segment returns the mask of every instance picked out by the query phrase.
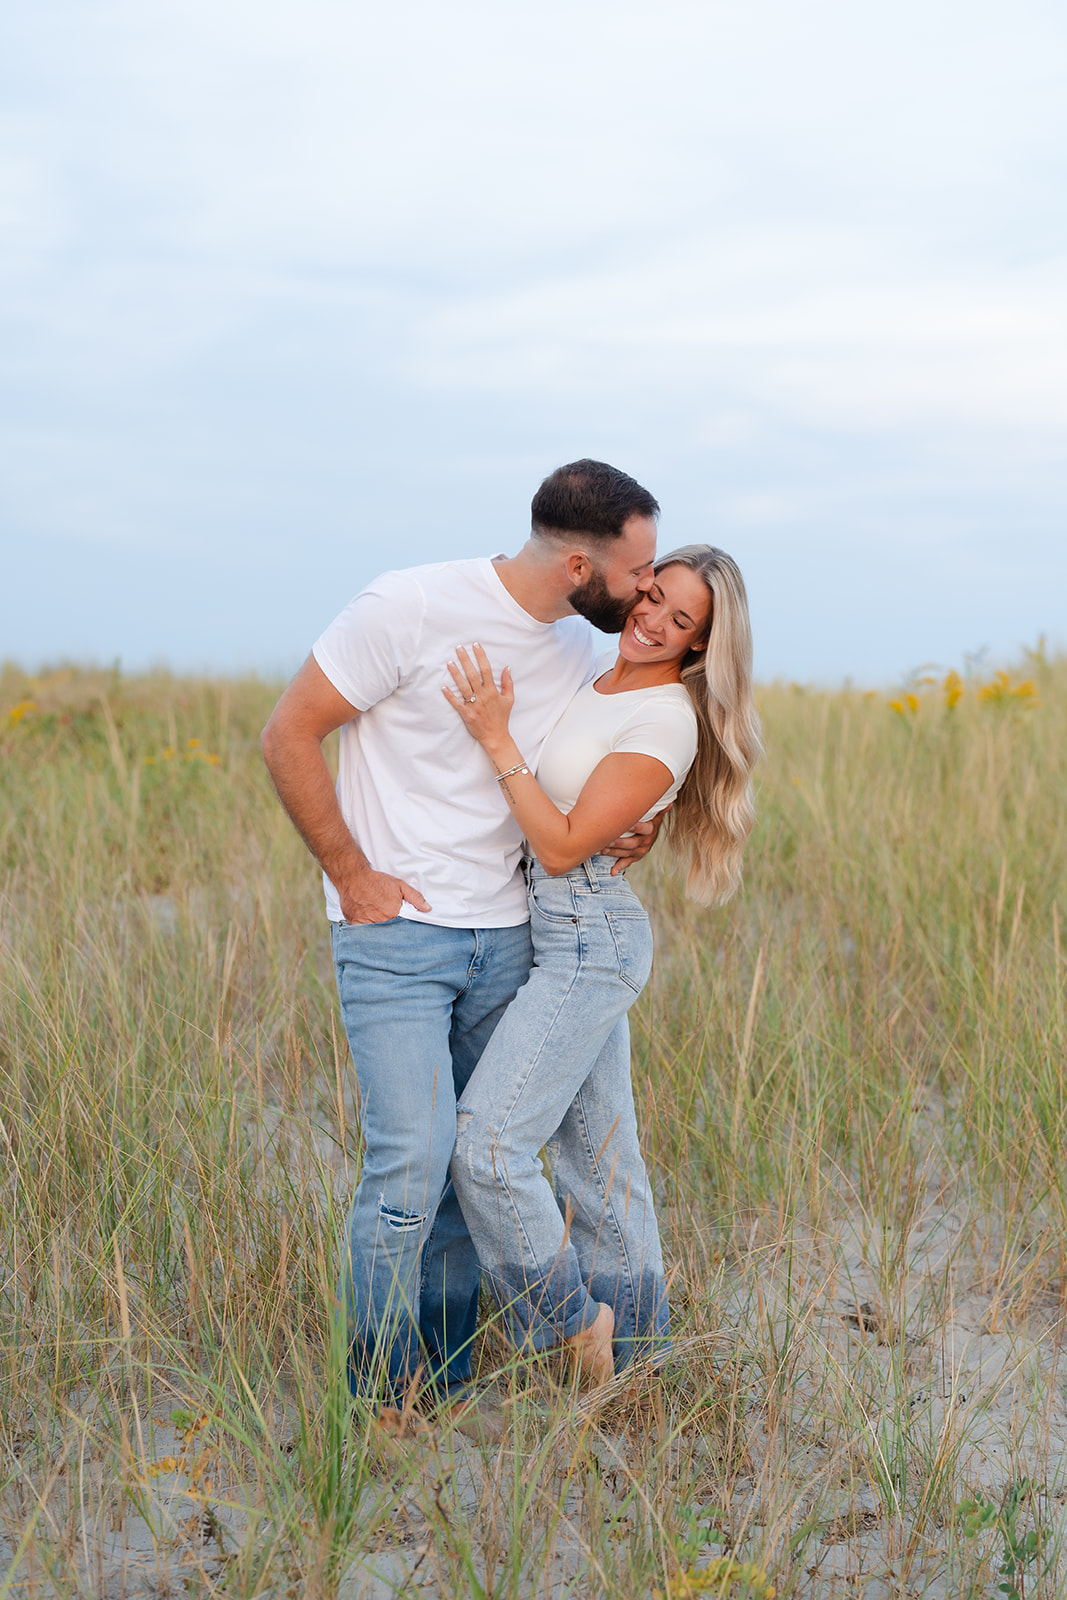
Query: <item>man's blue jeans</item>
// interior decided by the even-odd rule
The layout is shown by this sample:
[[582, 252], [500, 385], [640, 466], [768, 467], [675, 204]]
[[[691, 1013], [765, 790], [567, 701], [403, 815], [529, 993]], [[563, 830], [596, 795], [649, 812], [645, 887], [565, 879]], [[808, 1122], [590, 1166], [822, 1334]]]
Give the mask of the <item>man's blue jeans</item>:
[[480, 1276], [479, 1262], [448, 1176], [456, 1135], [456, 1103], [503, 1012], [531, 970], [529, 925], [497, 929], [453, 929], [397, 918], [381, 924], [332, 924], [333, 953], [342, 1014], [360, 1088], [364, 1161], [345, 1231], [340, 1289], [351, 1341], [350, 1379], [354, 1393], [399, 1398], [423, 1363], [425, 1377], [443, 1390], [461, 1388], [470, 1375]]

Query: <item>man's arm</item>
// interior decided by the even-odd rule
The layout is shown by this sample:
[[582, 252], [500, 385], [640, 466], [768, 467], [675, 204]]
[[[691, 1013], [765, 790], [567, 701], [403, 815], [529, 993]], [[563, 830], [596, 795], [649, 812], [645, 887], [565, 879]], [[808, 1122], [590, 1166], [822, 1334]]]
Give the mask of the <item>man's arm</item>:
[[405, 901], [424, 914], [432, 909], [417, 889], [396, 877], [374, 870], [353, 837], [342, 816], [321, 744], [329, 733], [360, 714], [332, 685], [313, 657], [309, 656], [274, 708], [260, 738], [263, 755], [281, 802], [310, 850], [337, 889], [344, 918], [349, 923], [376, 923], [396, 918]]
[[616, 861], [611, 870], [611, 875], [616, 875], [645, 857], [655, 844], [661, 827], [671, 807], [667, 806], [651, 820], [636, 822], [629, 831], [611, 844], [604, 846], [601, 853], [616, 856]]

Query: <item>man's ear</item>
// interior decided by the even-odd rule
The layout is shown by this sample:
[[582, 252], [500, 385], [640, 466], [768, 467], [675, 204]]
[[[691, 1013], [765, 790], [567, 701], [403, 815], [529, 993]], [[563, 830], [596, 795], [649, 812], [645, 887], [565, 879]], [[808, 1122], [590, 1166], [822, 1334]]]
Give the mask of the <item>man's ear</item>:
[[587, 554], [579, 550], [570, 550], [564, 560], [565, 570], [570, 583], [576, 587], [582, 585], [589, 577], [591, 570], [591, 562]]

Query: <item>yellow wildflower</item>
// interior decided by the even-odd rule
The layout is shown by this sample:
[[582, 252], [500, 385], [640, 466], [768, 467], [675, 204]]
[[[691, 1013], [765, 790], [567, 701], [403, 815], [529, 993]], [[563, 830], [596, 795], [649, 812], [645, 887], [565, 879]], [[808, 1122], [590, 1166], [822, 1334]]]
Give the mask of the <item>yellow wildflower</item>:
[[947, 709], [953, 710], [965, 693], [962, 677], [953, 669], [946, 676], [942, 685]]
[[712, 1559], [706, 1566], [684, 1569], [668, 1580], [666, 1589], [654, 1591], [658, 1600], [683, 1600], [687, 1597], [713, 1593], [724, 1598], [738, 1585], [738, 1596], [751, 1596], [755, 1600], [774, 1600], [776, 1590], [768, 1581], [766, 1572], [755, 1563], [741, 1561], [726, 1555]]
[[998, 671], [992, 681], [978, 689], [978, 698], [980, 702], [987, 704], [1003, 703], [1008, 697], [1010, 693], [1010, 678], [1007, 672]]
[[1040, 703], [1034, 680], [1025, 680], [1014, 686], [1011, 684], [1010, 675], [1004, 671], [998, 671], [990, 682], [982, 686], [978, 691], [978, 700], [985, 704], [1005, 706], [1014, 705], [1026, 708], [1034, 707]]
[[8, 719], [11, 725], [16, 725], [28, 714], [37, 709], [36, 701], [30, 699], [23, 699], [8, 711]]

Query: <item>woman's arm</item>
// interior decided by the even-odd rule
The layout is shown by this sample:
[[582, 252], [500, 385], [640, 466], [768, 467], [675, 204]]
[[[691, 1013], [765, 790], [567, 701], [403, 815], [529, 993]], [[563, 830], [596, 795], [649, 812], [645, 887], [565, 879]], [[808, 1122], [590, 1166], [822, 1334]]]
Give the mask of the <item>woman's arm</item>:
[[448, 663], [456, 688], [442, 691], [487, 754], [497, 774], [508, 774], [500, 783], [501, 790], [539, 861], [550, 876], [561, 875], [610, 843], [635, 824], [670, 786], [674, 776], [664, 763], [648, 754], [620, 753], [603, 757], [585, 784], [571, 813], [564, 815], [537, 782], [509, 732], [509, 718], [515, 697], [510, 668], [504, 667], [498, 691], [488, 658], [480, 645], [474, 645], [475, 660], [464, 650], [458, 650], [459, 663]]

